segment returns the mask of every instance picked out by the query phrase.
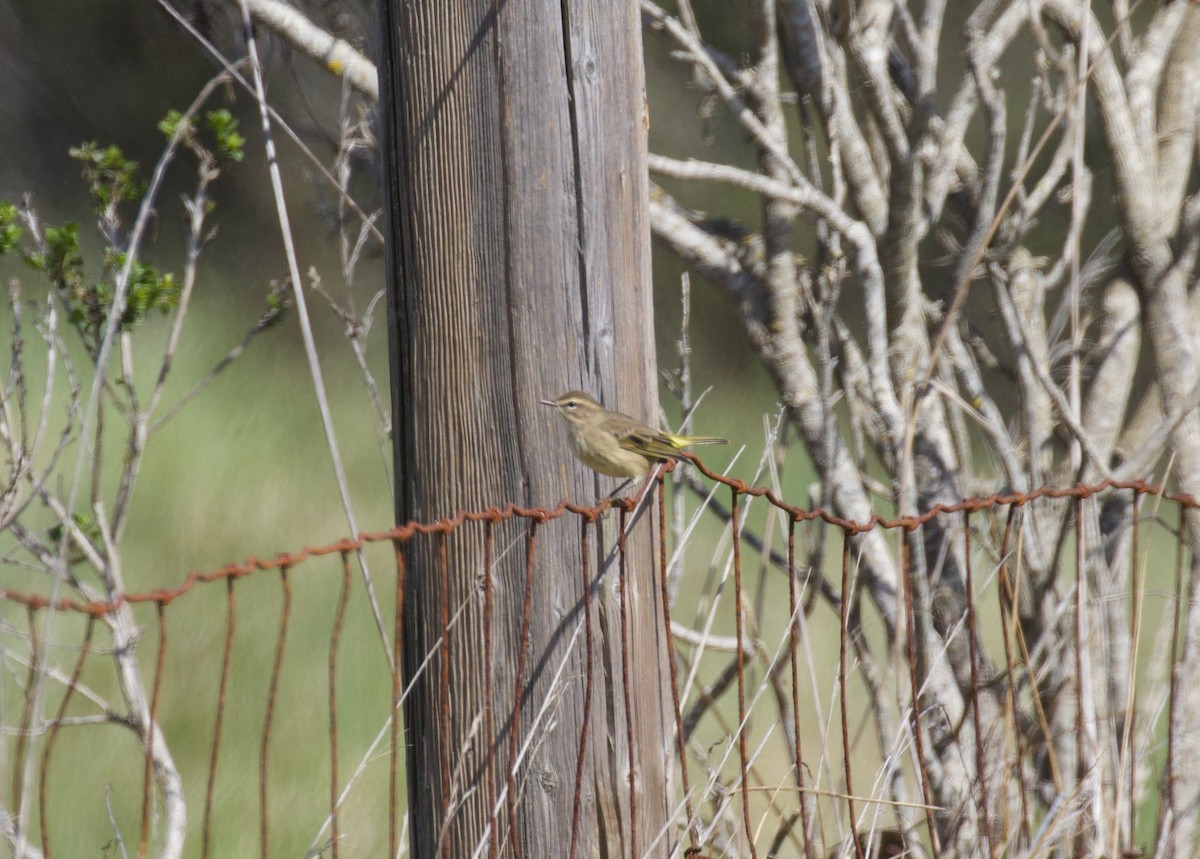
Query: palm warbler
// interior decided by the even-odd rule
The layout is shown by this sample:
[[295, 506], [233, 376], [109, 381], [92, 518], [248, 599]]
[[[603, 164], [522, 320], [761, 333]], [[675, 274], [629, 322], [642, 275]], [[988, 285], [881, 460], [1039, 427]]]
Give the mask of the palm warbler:
[[586, 393], [579, 391], [570, 391], [553, 400], [541, 400], [542, 404], [555, 407], [566, 422], [573, 451], [577, 458], [595, 471], [613, 477], [644, 478], [658, 462], [679, 457], [683, 449], [694, 444], [727, 444], [727, 439], [714, 437], [677, 435], [653, 428], [619, 412], [607, 410]]

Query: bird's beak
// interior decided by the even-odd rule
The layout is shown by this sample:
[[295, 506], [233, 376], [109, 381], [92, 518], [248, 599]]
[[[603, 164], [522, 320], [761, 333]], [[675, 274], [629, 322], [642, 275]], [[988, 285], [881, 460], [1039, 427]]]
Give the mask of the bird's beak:
[[549, 400], [539, 400], [538, 402], [541, 404], [550, 406], [557, 407], [557, 402]]

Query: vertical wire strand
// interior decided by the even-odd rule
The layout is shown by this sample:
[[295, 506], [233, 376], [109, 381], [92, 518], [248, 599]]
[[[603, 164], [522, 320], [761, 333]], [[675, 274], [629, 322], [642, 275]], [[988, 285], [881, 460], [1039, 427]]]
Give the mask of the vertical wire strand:
[[91, 651], [96, 615], [88, 614], [83, 642], [73, 670], [65, 689], [54, 720], [50, 727], [42, 756], [39, 778], [39, 822], [41, 833], [42, 855], [48, 859], [51, 855], [49, 836], [49, 821], [47, 813], [47, 783], [50, 759], [69, 703], [78, 685], [84, 664]]
[[337, 660], [341, 637], [350, 594], [351, 572], [348, 551], [341, 551], [342, 571], [340, 591], [330, 643], [328, 662], [329, 685], [330, 802], [331, 838], [330, 848], [333, 859], [338, 857], [340, 840], [338, 806], [339, 783], [338, 770], [337, 678]]
[[211, 847], [212, 812], [217, 774], [219, 754], [226, 705], [228, 685], [236, 624], [236, 604], [234, 586], [235, 578], [230, 575], [225, 577], [226, 589], [226, 612], [225, 633], [212, 742], [209, 761], [209, 768], [206, 787], [202, 825], [201, 857], [209, 857]]
[[524, 590], [517, 665], [508, 753], [508, 770], [506, 784], [506, 800], [509, 823], [509, 837], [514, 859], [521, 859], [516, 810], [516, 782], [517, 754], [519, 746], [522, 703], [525, 691], [524, 684], [531, 621], [534, 566], [538, 521], [531, 518], [527, 543]]
[[746, 736], [749, 729], [749, 720], [745, 704], [744, 647], [743, 585], [741, 564], [739, 502], [739, 493], [737, 487], [731, 487], [731, 509], [730, 522], [732, 543], [735, 589], [736, 658], [738, 709], [738, 742], [741, 776], [741, 786], [743, 817], [747, 841], [752, 859], [757, 859], [757, 850], [751, 821], [748, 778], [749, 761]]
[[280, 577], [282, 596], [279, 630], [268, 690], [267, 704], [259, 755], [259, 777], [260, 781], [259, 802], [260, 856], [264, 859], [269, 856], [269, 804], [268, 779], [269, 747], [272, 730], [277, 695], [290, 619], [291, 597], [291, 589], [288, 575], [289, 567], [285, 564], [280, 569]]
[[489, 859], [497, 859], [499, 846], [497, 811], [496, 763], [497, 757], [495, 722], [495, 705], [493, 691], [494, 678], [493, 631], [494, 551], [493, 521], [484, 520], [484, 690], [486, 714], [484, 725], [487, 754], [486, 777], [489, 815]]
[[446, 532], [438, 531], [436, 537], [436, 546], [439, 574], [438, 608], [439, 612], [441, 643], [439, 682], [439, 728], [437, 733], [440, 757], [440, 782], [441, 812], [443, 816], [441, 852], [446, 859], [451, 859], [454, 838], [450, 828], [452, 755], [454, 738], [453, 716], [451, 706], [451, 666], [453, 653], [450, 625], [450, 581]]
[[[1074, 770], [1070, 775], [1070, 788], [1082, 795], [1084, 748], [1084, 697], [1086, 693], [1083, 682], [1083, 622], [1085, 579], [1083, 552], [1083, 506], [1081, 498], [1074, 499], [1075, 560], [1074, 673], [1074, 682], [1076, 694], [1075, 711], [1075, 739], [1076, 753]], [[1077, 825], [1075, 829], [1075, 855], [1084, 855], [1084, 836], [1082, 827]]]
[[914, 533], [907, 529], [901, 541], [901, 576], [904, 604], [906, 636], [906, 648], [911, 690], [912, 728], [927, 826], [929, 835], [931, 856], [936, 859], [940, 852], [939, 836], [935, 821], [930, 791], [931, 782], [927, 767], [922, 726], [922, 713], [920, 697], [921, 681], [917, 658], [917, 634], [915, 609], [911, 579], [913, 575], [909, 537]]
[[396, 574], [394, 602], [392, 678], [392, 699], [390, 729], [388, 837], [389, 841], [389, 859], [394, 859], [399, 856], [397, 825], [397, 815], [399, 803], [399, 779], [398, 770], [400, 754], [400, 705], [402, 694], [402, 651], [404, 636], [404, 619], [406, 578], [405, 541], [398, 538], [392, 538]]
[[25, 607], [30, 638], [30, 660], [20, 721], [12, 770], [11, 804], [20, 821], [24, 818], [22, 812], [25, 800], [22, 777], [26, 767], [26, 758], [28, 751], [28, 739], [31, 734], [31, 728], [35, 691], [37, 687], [38, 670], [42, 660], [41, 641], [37, 627], [36, 609], [31, 603]]
[[143, 778], [142, 815], [138, 855], [143, 858], [147, 852], [149, 843], [150, 809], [153, 786], [152, 767], [154, 752], [154, 742], [160, 696], [167, 649], [167, 629], [165, 617], [165, 604], [161, 599], [155, 602], [157, 612], [158, 644], [153, 682], [147, 723], [145, 727], [146, 741]]
[[966, 509], [963, 513], [967, 636], [970, 675], [971, 681], [971, 701], [973, 728], [976, 740], [975, 756], [976, 776], [978, 781], [980, 801], [979, 809], [982, 822], [987, 856], [993, 856], [991, 813], [986, 767], [986, 759], [980, 709], [980, 689], [978, 665], [977, 640], [978, 630], [975, 611], [975, 598], [973, 574], [970, 511]]
[[575, 859], [580, 822], [582, 789], [586, 757], [594, 679], [593, 665], [594, 647], [591, 608], [590, 546], [589, 535], [591, 521], [586, 517], [580, 519], [580, 547], [583, 618], [585, 636], [584, 699], [573, 796], [569, 859]]
[[1125, 732], [1128, 738], [1126, 745], [1126, 755], [1128, 759], [1128, 799], [1129, 807], [1128, 828], [1125, 845], [1132, 847], [1136, 831], [1136, 779], [1137, 696], [1136, 689], [1140, 634], [1141, 630], [1144, 581], [1139, 561], [1140, 543], [1139, 517], [1138, 513], [1140, 494], [1136, 489], [1131, 492], [1131, 581], [1132, 587], [1130, 664], [1130, 695]]
[[[1000, 554], [998, 597], [1002, 626], [1002, 639], [1006, 664], [1006, 681], [1009, 703], [1009, 712], [1015, 749], [1015, 763], [1021, 811], [1020, 834], [1026, 847], [1032, 843], [1032, 836], [1028, 796], [1029, 790], [1025, 779], [1023, 735], [1019, 720], [1016, 677], [1016, 667], [1012, 637], [1016, 632], [1018, 619], [1017, 604], [1017, 588], [1009, 569], [1009, 556], [1012, 549], [1013, 527], [1017, 508], [1009, 507], [1001, 541]], [[1031, 690], [1031, 694], [1036, 695], [1036, 690]]]
[[660, 484], [659, 507], [659, 578], [664, 634], [666, 638], [669, 673], [674, 715], [677, 753], [679, 758], [682, 788], [686, 819], [685, 825], [690, 845], [685, 855], [694, 855], [700, 852], [700, 843], [694, 818], [695, 814], [691, 794], [678, 677], [678, 667], [673, 635], [667, 565], [665, 503]]
[[790, 515], [789, 520], [787, 559], [788, 564], [789, 612], [789, 636], [791, 679], [791, 700], [793, 720], [793, 749], [796, 784], [798, 789], [798, 800], [805, 855], [806, 859], [814, 859], [811, 831], [806, 798], [801, 733], [799, 693], [799, 598], [796, 572], [795, 541], [796, 518]]
[[1165, 769], [1163, 777], [1163, 799], [1159, 825], [1159, 844], [1168, 835], [1164, 829], [1177, 827], [1175, 800], [1176, 728], [1178, 724], [1178, 698], [1180, 639], [1184, 586], [1183, 573], [1185, 546], [1186, 508], [1181, 504], [1179, 508], [1175, 565], [1174, 606], [1171, 642], [1171, 669], [1168, 682], [1168, 727], [1167, 731]]
[[844, 778], [846, 786], [846, 801], [848, 809], [850, 834], [857, 859], [865, 859], [863, 845], [856, 834], [857, 818], [855, 807], [851, 764], [850, 735], [848, 721], [848, 669], [849, 627], [849, 608], [852, 598], [852, 590], [850, 573], [851, 535], [849, 530], [843, 529], [843, 544], [841, 574], [841, 589], [839, 610], [840, 630], [838, 682], [843, 754]]
[[618, 569], [619, 597], [618, 607], [619, 611], [621, 665], [628, 761], [628, 783], [630, 814], [630, 859], [638, 858], [638, 809], [636, 785], [637, 756], [633, 722], [633, 707], [631, 699], [631, 679], [629, 651], [629, 626], [628, 621], [629, 607], [626, 534], [627, 507], [620, 507], [619, 512], [618, 543], [619, 561]]

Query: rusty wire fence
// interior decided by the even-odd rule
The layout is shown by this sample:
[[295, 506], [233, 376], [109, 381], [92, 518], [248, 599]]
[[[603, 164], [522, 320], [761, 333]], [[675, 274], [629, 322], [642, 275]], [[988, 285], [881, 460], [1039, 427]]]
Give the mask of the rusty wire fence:
[[[670, 747], [669, 824], [636, 855], [805, 856], [965, 855], [953, 833], [970, 824], [978, 855], [1039, 855], [1102, 843], [1109, 855], [1152, 855], [1167, 836], [1174, 761], [1171, 718], [1179, 697], [1175, 670], [1190, 559], [1180, 525], [1197, 501], [1143, 482], [1107, 483], [969, 500], [915, 517], [851, 522], [823, 510], [791, 506], [772, 492], [700, 468], [717, 486], [677, 529], [662, 489], [634, 526], [653, 529], [659, 590], [653, 596], [669, 638], [674, 724]], [[94, 603], [31, 590], [2, 590], [4, 831], [23, 833], [28, 856], [162, 855], [172, 836], [187, 855], [406, 855], [403, 725], [393, 718], [407, 691], [399, 672], [382, 665], [353, 564], [359, 548], [388, 559], [392, 572], [378, 590], [391, 611], [396, 643], [403, 640], [406, 559], [416, 540], [436, 540], [444, 562], [465, 530], [484, 530], [491, 560], [501, 524], [514, 525], [525, 559], [525, 612], [535, 596], [538, 532], [564, 527], [579, 536], [579, 612], [571, 615], [573, 647], [598, 647], [587, 603], [599, 574], [595, 553], [622, 546], [600, 524], [631, 511], [619, 501], [580, 507], [565, 502], [552, 509], [495, 508], [188, 575], [176, 586]], [[1032, 640], [1023, 607], [1022, 516], [1039, 505], [1052, 505], [1074, 522], [1058, 553], [1054, 586], [1036, 598], [1055, 601], [1060, 641]], [[420, 663], [441, 688], [442, 719], [482, 718], [489, 738], [538, 720], [539, 700], [507, 712], [455, 713], [446, 649], [481, 645], [464, 639], [466, 606], [445, 606], [440, 644]], [[131, 717], [111, 703], [117, 686], [110, 623], [135, 623], [149, 722], [139, 749], [111, 727]], [[522, 801], [521, 755], [503, 773], [486, 760], [472, 789], [489, 791], [495, 813], [475, 856], [515, 856], [513, 817]], [[940, 599], [926, 574], [912, 568], [909, 540], [935, 519], [965, 547], [960, 601]], [[1134, 511], [1118, 545], [1104, 546], [1109, 568], [1127, 570], [1103, 587], [1089, 568], [1086, 524], [1099, 500], [1116, 498]], [[900, 570], [894, 615], [863, 598], [860, 540], [869, 533], [891, 540]], [[186, 798], [186, 832], [171, 836], [164, 818], [172, 790]], [[582, 748], [576, 772], [558, 774], [578, 813], [586, 766]], [[595, 708], [592, 658], [581, 676], [568, 678]], [[948, 692], [935, 684], [938, 661], [952, 663], [958, 683]], [[638, 670], [620, 624], [622, 657], [613, 674]], [[688, 536], [699, 516], [720, 522], [703, 542]], [[646, 799], [630, 775], [630, 818]], [[483, 595], [494, 585], [491, 562], [478, 572]], [[168, 754], [180, 777], [163, 781]], [[1065, 685], [1047, 681], [1065, 663]]]

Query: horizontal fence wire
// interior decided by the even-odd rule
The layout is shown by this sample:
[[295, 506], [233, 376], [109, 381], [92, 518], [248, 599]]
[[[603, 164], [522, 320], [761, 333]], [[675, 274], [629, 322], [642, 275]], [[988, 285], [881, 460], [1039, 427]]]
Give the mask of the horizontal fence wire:
[[[448, 818], [439, 823], [439, 856], [456, 856], [449, 818], [466, 793], [479, 793], [489, 811], [473, 856], [520, 856], [531, 747], [552, 722], [529, 674], [542, 655], [531, 651], [543, 530], [569, 516], [576, 521], [578, 604], [565, 632], [584, 655], [576, 690], [582, 715], [573, 771], [560, 776], [571, 797], [562, 856], [580, 856], [589, 783], [589, 736], [601, 689], [621, 706], [614, 730], [628, 742], [627, 761], [662, 753], [671, 786], [665, 828], [649, 831], [653, 816], [637, 764], [623, 772], [623, 848], [629, 856], [802, 856], [965, 855], [960, 833], [969, 826], [981, 857], [1101, 844], [1149, 856], [1171, 822], [1177, 660], [1186, 550], [1181, 525], [1148, 529], [1135, 510], [1143, 498], [1195, 511], [1196, 499], [1138, 480], [1036, 489], [937, 505], [917, 515], [854, 520], [786, 503], [775, 491], [716, 474], [692, 457], [691, 464], [730, 493], [722, 540], [708, 566], [709, 582], [685, 599], [678, 594], [661, 480], [651, 530], [655, 612], [661, 619], [669, 674], [662, 686], [674, 715], [668, 744], [658, 749], [636, 748], [632, 677], [640, 665], [631, 622], [625, 525], [643, 526], [634, 499], [472, 511], [186, 575], [177, 586], [94, 599], [2, 589], [6, 790], [0, 832], [34, 856], [68, 856], [104, 845], [70, 845], [79, 800], [70, 781], [86, 745], [65, 747], [66, 732], [96, 731], [104, 723], [134, 730], [137, 776], [100, 778], [138, 797], [137, 812], [106, 811], [114, 839], [136, 830], [136, 856], [159, 855], [172, 790], [200, 796], [184, 837], [194, 856], [234, 855], [226, 844], [254, 845], [245, 855], [296, 855], [287, 835], [308, 825], [311, 855], [406, 855], [405, 729], [397, 715], [418, 677], [437, 693], [435, 738], [473, 735], [481, 761], [443, 740], [433, 792]], [[1022, 634], [1032, 600], [1052, 597], [1023, 591], [1020, 512], [1042, 501], [1061, 502], [1075, 522], [1053, 583], [1068, 650], [1041, 653]], [[354, 552], [388, 546], [393, 562], [392, 665], [381, 682], [372, 682], [353, 640], [355, 605], [363, 599], [350, 572]], [[1092, 598], [1085, 502], [1120, 493], [1131, 503], [1128, 592]], [[441, 586], [434, 648], [401, 660], [411, 548], [430, 538]], [[1127, 703], [1121, 712], [1089, 712], [1100, 628], [1125, 618], [1130, 630], [1112, 640], [1129, 649]], [[935, 521], [962, 536], [961, 612], [942, 618], [935, 562], [911, 535]], [[872, 609], [863, 598], [872, 571], [862, 565], [860, 537], [895, 531], [899, 591]], [[452, 603], [449, 585], [462, 531], [483, 534], [477, 626], [472, 603]], [[319, 635], [308, 625], [303, 571], [326, 556], [339, 562], [328, 577], [332, 620]], [[462, 713], [454, 666], [458, 650], [478, 648], [471, 629], [484, 639], [483, 707]], [[1162, 665], [1141, 654], [1149, 555], [1174, 575], [1154, 579], [1166, 605], [1152, 627], [1166, 641]], [[749, 530], [749, 506], [760, 498], [785, 522], [779, 552]], [[615, 552], [616, 626], [595, 626], [597, 584]], [[129, 687], [109, 677], [113, 667], [142, 674], [143, 699], [112, 705]], [[519, 539], [524, 549], [518, 581], [497, 581], [499, 561]], [[494, 595], [503, 587], [520, 593], [520, 618], [496, 618]], [[596, 675], [603, 634], [615, 634], [620, 657], [607, 677]], [[139, 635], [154, 644], [137, 665], [114, 647]], [[829, 603], [833, 648], [817, 641], [815, 606]], [[225, 751], [233, 733], [257, 735], [257, 751], [243, 756]], [[500, 689], [492, 665], [510, 657], [516, 664], [514, 689]], [[823, 547], [825, 537], [804, 527], [842, 535], [831, 554], [814, 550], [802, 564], [800, 542]], [[936, 684], [945, 663], [960, 704], [952, 713]], [[290, 752], [318, 748], [325, 762], [298, 772]], [[317, 819], [295, 820], [292, 803], [320, 795]], [[313, 641], [324, 666], [288, 659], [301, 642]], [[517, 630], [514, 653], [498, 652], [499, 626], [511, 620]], [[171, 756], [186, 731], [204, 736], [201, 752]], [[273, 624], [250, 657], [239, 646], [248, 630]], [[223, 793], [256, 782], [256, 802], [223, 802]], [[1068, 659], [1076, 676], [1055, 688], [1051, 663]], [[373, 733], [348, 726], [368, 708], [379, 718]], [[277, 577], [275, 595], [245, 589], [268, 573]], [[43, 623], [48, 612], [81, 618], [81, 628]], [[1138, 688], [1143, 668], [1164, 679], [1159, 692]], [[184, 627], [203, 627], [209, 647], [187, 643]], [[188, 600], [217, 582], [226, 585], [218, 600]], [[765, 576], [775, 566], [786, 572], [785, 591]], [[1111, 816], [1083, 808], [1082, 798], [1112, 809]], [[381, 767], [371, 792], [355, 785]], [[616, 511], [616, 536], [599, 530]], [[239, 676], [248, 661], [257, 666], [252, 682]], [[1066, 745], [1053, 736], [1066, 728], [1075, 733]], [[499, 528], [524, 522], [519, 538]], [[235, 837], [250, 816], [254, 833]], [[51, 652], [71, 654], [58, 669]], [[1166, 563], [1164, 538], [1177, 547]], [[201, 664], [217, 679], [202, 682]]]

